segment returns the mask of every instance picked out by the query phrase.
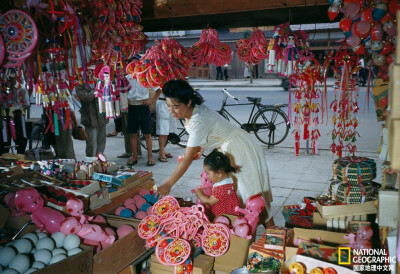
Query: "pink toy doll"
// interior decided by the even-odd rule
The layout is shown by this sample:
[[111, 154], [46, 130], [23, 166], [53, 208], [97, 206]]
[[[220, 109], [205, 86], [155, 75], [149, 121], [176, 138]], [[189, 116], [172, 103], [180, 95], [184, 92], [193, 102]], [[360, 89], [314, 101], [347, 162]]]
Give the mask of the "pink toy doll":
[[262, 193], [258, 193], [249, 197], [246, 201], [245, 205], [245, 209], [242, 209], [237, 206], [234, 210], [238, 213], [242, 213], [247, 220], [249, 226], [250, 226], [252, 233], [253, 236], [255, 232], [259, 221], [259, 215], [261, 212], [265, 207], [265, 201], [261, 194]]
[[284, 65], [282, 72], [283, 71], [284, 76], [288, 77], [292, 74], [295, 61], [297, 60], [299, 56], [299, 52], [297, 46], [296, 48], [297, 37], [294, 33], [290, 33], [285, 36], [286, 47], [283, 53]]
[[68, 200], [65, 207], [66, 207], [66, 209], [67, 213], [74, 217], [76, 217], [78, 221], [82, 224], [87, 223], [87, 222], [92, 220], [93, 218], [92, 216], [88, 216], [83, 214], [83, 203], [80, 199], [76, 198], [72, 198]]
[[214, 217], [224, 214], [228, 214], [237, 215], [234, 208], [239, 206], [239, 200], [233, 184], [233, 180], [229, 173], [237, 172], [237, 168], [231, 166], [229, 158], [221, 152], [216, 149], [214, 149], [211, 153], [206, 156], [204, 160], [204, 170], [213, 184], [212, 189], [211, 196], [207, 196], [201, 188], [196, 191], [195, 193], [198, 198], [203, 204], [211, 206], [211, 212]]
[[[212, 193], [213, 183], [210, 179], [205, 170], [203, 170], [200, 176], [201, 180], [201, 186], [199, 186], [191, 191], [194, 195], [200, 188], [202, 190], [203, 194], [207, 196], [211, 196]], [[198, 198], [196, 204], [201, 204], [201, 202]], [[205, 205], [206, 207], [208, 206], [206, 205]]]
[[[111, 81], [110, 76], [110, 66], [105, 66], [100, 70], [99, 75], [99, 80], [96, 86], [96, 95], [99, 99], [99, 109], [100, 113], [105, 113], [107, 119], [112, 118], [119, 116], [120, 112], [119, 105], [119, 101], [116, 101], [116, 91]], [[114, 101], [115, 103], [115, 110], [114, 107]]]
[[45, 230], [51, 234], [60, 231], [60, 224], [66, 217], [60, 212], [54, 209], [44, 206], [44, 201], [37, 190], [33, 188], [25, 188], [27, 189], [22, 189], [16, 192], [15, 198], [15, 202], [17, 209], [23, 211], [32, 213], [31, 219], [35, 224], [41, 231]]
[[18, 210], [18, 209], [16, 206], [14, 198], [15, 198], [15, 193], [8, 193], [4, 198], [4, 200], [7, 206], [11, 212], [11, 216], [25, 216], [26, 214], [26, 212]]
[[115, 236], [107, 234], [99, 225], [93, 224], [82, 224], [74, 217], [69, 217], [61, 222], [60, 227], [60, 231], [65, 235], [74, 234], [78, 236], [84, 240], [89, 240], [85, 243], [94, 243], [97, 248], [99, 247], [98, 242], [103, 246], [104, 245], [112, 244], [115, 240]]

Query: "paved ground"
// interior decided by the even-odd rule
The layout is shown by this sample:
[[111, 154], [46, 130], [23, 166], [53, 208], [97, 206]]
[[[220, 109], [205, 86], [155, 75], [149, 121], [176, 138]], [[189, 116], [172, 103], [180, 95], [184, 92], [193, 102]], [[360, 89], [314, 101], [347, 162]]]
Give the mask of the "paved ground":
[[[274, 200], [272, 204], [272, 212], [274, 216], [275, 223], [279, 225], [283, 225], [284, 221], [281, 213], [282, 205], [298, 204], [304, 196], [317, 196], [328, 191], [328, 181], [332, 175], [332, 163], [334, 158], [329, 150], [320, 150], [319, 155], [307, 155], [305, 151], [301, 149], [300, 156], [296, 157], [293, 148], [283, 147], [278, 146], [269, 149], [264, 145], [263, 149], [269, 170]], [[147, 155], [145, 154], [143, 158], [139, 159], [139, 163], [135, 167], [136, 170], [149, 170], [153, 172], [156, 185], [162, 184], [163, 180], [171, 173], [177, 164], [177, 156], [185, 153], [183, 148], [169, 144], [166, 150], [175, 156], [166, 163], [162, 163], [156, 160], [156, 165], [152, 167], [146, 166]], [[202, 170], [202, 160], [194, 162], [186, 173], [173, 188], [171, 194], [178, 197], [191, 198], [195, 197], [190, 191], [200, 184], [200, 174]], [[262, 87], [269, 86], [280, 87], [280, 79], [255, 79], [252, 85], [248, 81], [240, 80], [219, 81], [201, 80], [189, 80], [194, 87], [250, 87]], [[116, 137], [108, 137], [105, 153], [110, 160], [122, 165], [127, 161], [116, 157], [124, 152], [123, 137], [119, 135]], [[74, 146], [77, 160], [82, 160], [85, 156], [85, 142], [74, 140]], [[377, 182], [381, 182], [380, 162], [376, 151], [364, 151], [357, 154], [360, 156], [370, 157], [376, 160], [379, 168]], [[111, 122], [107, 127], [107, 132], [112, 132], [114, 124]], [[329, 80], [327, 85], [332, 85], [333, 80]], [[371, 149], [378, 146], [375, 144], [371, 144]], [[157, 159], [158, 155], [156, 154], [153, 159]], [[33, 111], [32, 117], [36, 117]], [[379, 134], [372, 131], [371, 134]]]

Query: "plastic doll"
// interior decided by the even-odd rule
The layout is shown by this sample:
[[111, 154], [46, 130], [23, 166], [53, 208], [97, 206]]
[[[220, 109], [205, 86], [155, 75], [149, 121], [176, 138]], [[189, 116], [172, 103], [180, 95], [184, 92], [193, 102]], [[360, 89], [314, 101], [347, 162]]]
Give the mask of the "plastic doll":
[[198, 198], [203, 204], [211, 206], [211, 213], [215, 216], [226, 214], [238, 215], [234, 208], [239, 206], [239, 199], [233, 184], [233, 180], [230, 174], [237, 171], [237, 168], [231, 166], [230, 160], [227, 156], [215, 149], [210, 154], [205, 157], [204, 162], [204, 170], [213, 184], [211, 196], [206, 196], [201, 188], [196, 191], [195, 193]]
[[60, 230], [63, 234], [67, 235], [74, 234], [78, 236], [82, 239], [92, 241], [96, 243], [96, 247], [98, 242], [100, 242], [102, 246], [107, 246], [105, 245], [112, 244], [115, 240], [115, 236], [107, 234], [99, 225], [93, 224], [82, 224], [74, 217], [69, 217], [64, 219], [60, 225]]
[[72, 198], [68, 200], [65, 207], [66, 207], [66, 209], [67, 213], [76, 218], [82, 224], [86, 223], [93, 220], [93, 218], [92, 216], [88, 216], [83, 214], [83, 203], [80, 199], [76, 198]]
[[22, 190], [17, 191], [14, 200], [16, 205], [19, 210], [32, 213], [31, 219], [35, 224], [41, 231], [45, 230], [51, 234], [60, 231], [60, 226], [61, 222], [65, 219], [65, 216], [60, 212], [54, 209], [44, 206], [44, 201], [37, 190], [33, 188], [20, 189]]
[[[97, 97], [99, 98], [99, 109], [100, 113], [105, 113], [106, 119], [114, 118], [115, 116], [119, 116], [120, 111], [119, 106], [119, 101], [116, 100], [116, 91], [111, 81], [110, 76], [110, 66], [105, 66], [100, 70], [99, 75], [99, 80], [96, 86]], [[114, 107], [114, 101], [115, 103], [115, 110]]]
[[[193, 194], [196, 193], [197, 190], [201, 189], [204, 195], [207, 196], [211, 196], [212, 193], [213, 183], [210, 179], [205, 170], [203, 170], [200, 176], [201, 180], [201, 186], [199, 186], [191, 191]], [[201, 204], [201, 202], [198, 198], [196, 204]], [[206, 208], [209, 206], [205, 205]]]

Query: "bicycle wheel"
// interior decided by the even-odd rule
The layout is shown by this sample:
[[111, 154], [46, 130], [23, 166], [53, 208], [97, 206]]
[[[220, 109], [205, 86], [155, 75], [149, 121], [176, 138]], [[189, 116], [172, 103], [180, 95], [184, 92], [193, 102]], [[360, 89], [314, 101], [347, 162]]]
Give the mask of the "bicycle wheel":
[[186, 148], [187, 143], [189, 136], [189, 135], [184, 126], [185, 121], [183, 120], [185, 119], [179, 119], [179, 124], [177, 127], [177, 134], [181, 140], [177, 143], [176, 144], [181, 147]]
[[42, 142], [44, 137], [42, 131], [43, 129], [41, 125], [35, 125], [32, 130], [29, 139], [29, 149], [35, 148], [40, 148], [43, 146]]
[[253, 130], [258, 140], [268, 145], [276, 145], [282, 142], [287, 136], [289, 131], [289, 127], [287, 118], [285, 114], [280, 110], [274, 109], [262, 109], [256, 113], [252, 122]]
[[[160, 148], [159, 147], [158, 136], [154, 134], [151, 134], [152, 144], [152, 152], [155, 153], [159, 152]], [[140, 131], [140, 136], [139, 141], [141, 146], [147, 151], [147, 147], [145, 137]]]

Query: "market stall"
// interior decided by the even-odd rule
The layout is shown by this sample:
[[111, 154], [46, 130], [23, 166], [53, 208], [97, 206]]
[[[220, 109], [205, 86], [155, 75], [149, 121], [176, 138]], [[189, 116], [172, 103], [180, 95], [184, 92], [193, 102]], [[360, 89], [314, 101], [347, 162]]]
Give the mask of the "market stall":
[[[0, 16], [1, 153], [0, 169], [0, 272], [11, 273], [135, 273], [142, 270], [153, 273], [228, 273], [240, 268], [243, 273], [268, 271], [286, 273], [350, 273], [386, 271], [400, 271], [396, 246], [398, 239], [399, 156], [398, 95], [400, 88], [397, 82], [400, 55], [397, 34], [400, 5], [398, 1], [329, 1], [329, 7], [317, 0], [311, 10], [324, 8], [330, 21], [337, 20], [345, 36], [338, 51], [330, 52], [322, 64], [317, 60], [307, 44], [308, 37], [305, 31], [291, 29], [291, 23], [302, 20], [298, 17], [274, 23], [274, 35], [269, 40], [260, 29], [254, 28], [249, 37], [238, 40], [234, 49], [219, 40], [218, 31], [210, 25], [203, 29], [199, 41], [186, 48], [173, 38], [160, 39], [134, 62], [129, 59], [144, 51], [147, 42], [146, 19], [152, 29], [154, 20], [163, 20], [170, 9], [182, 16], [212, 15], [209, 6], [202, 12], [189, 12], [186, 7], [157, 0], [150, 16], [146, 1], [135, 0], [113, 1], [28, 1], [9, 3]], [[293, 157], [300, 155], [302, 143], [308, 156], [318, 155], [319, 126], [323, 123], [331, 123], [332, 178], [327, 185], [325, 194], [317, 197], [301, 197], [297, 204], [285, 204], [282, 209], [286, 227], [269, 226], [258, 236], [256, 232], [266, 201], [260, 193], [254, 193], [228, 214], [213, 216], [201, 200], [194, 203], [172, 196], [159, 197], [151, 172], [118, 165], [101, 153], [94, 157], [73, 160], [67, 144], [73, 138], [83, 140], [87, 137], [75, 119], [73, 103], [75, 86], [81, 85], [92, 88], [95, 92], [97, 111], [107, 119], [118, 117], [127, 107], [127, 74], [145, 88], [157, 88], [174, 79], [186, 79], [193, 68], [211, 64], [222, 66], [231, 62], [234, 53], [249, 69], [265, 60], [268, 71], [290, 79], [288, 117], [294, 138]], [[362, 104], [358, 99], [361, 62], [367, 70], [367, 92], [372, 92], [378, 121], [387, 121], [388, 134], [383, 134], [382, 158], [383, 182], [376, 181], [378, 163], [372, 159], [358, 156], [357, 141], [359, 137], [357, 116]], [[31, 129], [26, 122], [30, 99], [35, 97], [35, 104], [43, 109], [41, 122]], [[326, 79], [329, 67], [338, 75], [333, 90], [334, 100], [328, 103]], [[237, 12], [241, 1], [235, 1], [230, 9], [221, 4], [216, 5], [214, 13]], [[253, 3], [247, 8], [255, 11], [280, 9], [274, 4]], [[202, 174], [202, 188], [210, 191], [208, 197], [212, 196], [210, 178]], [[38, 140], [37, 146], [25, 151], [27, 140]], [[288, 1], [289, 8], [301, 5], [298, 1]], [[334, 114], [328, 118], [328, 109]], [[314, 21], [322, 20], [319, 14]]]

